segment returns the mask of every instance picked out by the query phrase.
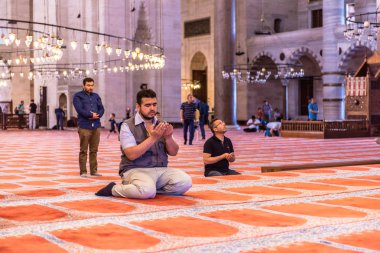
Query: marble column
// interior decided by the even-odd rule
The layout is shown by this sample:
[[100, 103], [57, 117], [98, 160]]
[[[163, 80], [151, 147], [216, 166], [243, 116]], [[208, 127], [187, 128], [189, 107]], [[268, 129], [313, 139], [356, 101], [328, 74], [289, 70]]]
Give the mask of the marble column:
[[323, 115], [319, 115], [319, 119], [334, 120], [344, 119], [344, 73], [340, 72], [338, 68], [338, 62], [339, 56], [337, 44], [338, 40], [335, 33], [337, 28], [344, 23], [344, 0], [339, 0], [333, 1], [323, 0], [323, 70], [322, 74], [323, 86]]
[[215, 19], [214, 24], [215, 38], [215, 71], [214, 75], [215, 85], [215, 116], [225, 121], [229, 125], [236, 125], [236, 83], [230, 79], [227, 80], [223, 78], [221, 73], [225, 65], [231, 65], [235, 64], [235, 59], [234, 54], [236, 39], [236, 27], [235, 6], [236, 8], [235, 0], [226, 0], [224, 1], [215, 1]]

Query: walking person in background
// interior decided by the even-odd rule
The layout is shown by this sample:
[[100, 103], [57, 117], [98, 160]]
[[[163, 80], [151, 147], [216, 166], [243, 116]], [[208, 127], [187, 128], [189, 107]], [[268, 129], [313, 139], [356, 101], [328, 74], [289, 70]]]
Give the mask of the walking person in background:
[[126, 114], [125, 119], [129, 119], [131, 117], [130, 113], [131, 115], [131, 111], [130, 107], [127, 107], [126, 112]]
[[208, 118], [209, 108], [208, 104], [201, 101], [199, 101], [198, 108], [200, 114], [199, 119], [199, 126], [201, 131], [202, 139], [205, 140], [205, 132], [204, 125], [207, 124], [208, 124]]
[[60, 107], [59, 107], [55, 109], [56, 118], [57, 124], [56, 123], [57, 130], [64, 130], [63, 125], [63, 121], [65, 114], [64, 110]]
[[74, 94], [73, 103], [78, 115], [78, 132], [80, 140], [80, 150], [79, 155], [80, 175], [82, 177], [87, 177], [87, 170], [86, 166], [87, 160], [87, 153], [89, 148], [90, 175], [94, 176], [102, 176], [97, 171], [98, 168], [97, 157], [98, 148], [100, 140], [100, 129], [101, 125], [100, 120], [104, 113], [104, 108], [100, 96], [93, 92], [94, 88], [94, 80], [88, 77], [83, 80], [83, 90]]
[[34, 102], [33, 98], [29, 106], [29, 129], [33, 130], [36, 129], [36, 116], [37, 106]]
[[189, 129], [190, 134], [189, 141], [189, 145], [193, 145], [192, 144], [194, 137], [194, 129], [195, 131], [194, 124], [195, 116], [196, 106], [193, 101], [194, 101], [194, 98], [192, 94], [188, 94], [187, 97], [187, 101], [181, 104], [180, 111], [180, 116], [184, 129], [184, 143], [186, 146], [187, 142], [187, 133]]
[[111, 134], [112, 133], [117, 133], [116, 129], [117, 127], [117, 123], [115, 119], [115, 115], [116, 117], [115, 113], [111, 113], [109, 120], [110, 124], [110, 128], [109, 132], [107, 136], [107, 140]]

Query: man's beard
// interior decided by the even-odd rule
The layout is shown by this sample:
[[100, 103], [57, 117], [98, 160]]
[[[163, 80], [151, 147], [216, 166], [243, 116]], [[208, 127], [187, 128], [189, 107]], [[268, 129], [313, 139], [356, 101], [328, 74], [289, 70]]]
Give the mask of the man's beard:
[[[154, 116], [150, 117], [147, 115], [142, 114], [144, 113], [140, 113], [144, 120], [151, 120], [155, 117]], [[150, 113], [153, 112], [155, 111], [150, 111]]]

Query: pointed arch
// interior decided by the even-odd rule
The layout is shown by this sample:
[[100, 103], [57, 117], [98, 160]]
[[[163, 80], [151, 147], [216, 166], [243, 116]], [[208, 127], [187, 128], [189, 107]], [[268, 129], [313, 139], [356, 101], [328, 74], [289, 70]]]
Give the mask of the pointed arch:
[[205, 55], [205, 54], [200, 51], [198, 51], [192, 56], [191, 61], [190, 68], [193, 70], [205, 70], [207, 67], [207, 59]]
[[321, 58], [312, 50], [306, 47], [302, 47], [297, 49], [290, 55], [290, 56], [287, 61], [288, 64], [294, 64], [298, 63], [301, 58], [301, 57], [306, 56], [312, 60], [319, 68], [320, 72], [323, 68]]
[[370, 56], [376, 51], [376, 47], [374, 44], [367, 41], [357, 41], [356, 43], [352, 43], [343, 53], [338, 64], [338, 68], [340, 71], [351, 72], [350, 69], [350, 65], [352, 65], [352, 59], [356, 57], [354, 56], [361, 55], [363, 59], [363, 61], [365, 56], [369, 57]]

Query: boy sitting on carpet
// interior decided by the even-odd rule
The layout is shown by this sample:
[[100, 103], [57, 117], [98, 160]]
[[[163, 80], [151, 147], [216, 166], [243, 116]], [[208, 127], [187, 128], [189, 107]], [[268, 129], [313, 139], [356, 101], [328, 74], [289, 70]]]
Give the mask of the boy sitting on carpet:
[[204, 174], [207, 177], [212, 176], [235, 175], [241, 174], [234, 170], [229, 169], [229, 162], [235, 162], [235, 156], [233, 147], [232, 143], [230, 139], [224, 136], [225, 132], [227, 131], [225, 123], [216, 118], [211, 121], [210, 126], [213, 136], [206, 141], [204, 145], [203, 160], [205, 165], [205, 169]]

